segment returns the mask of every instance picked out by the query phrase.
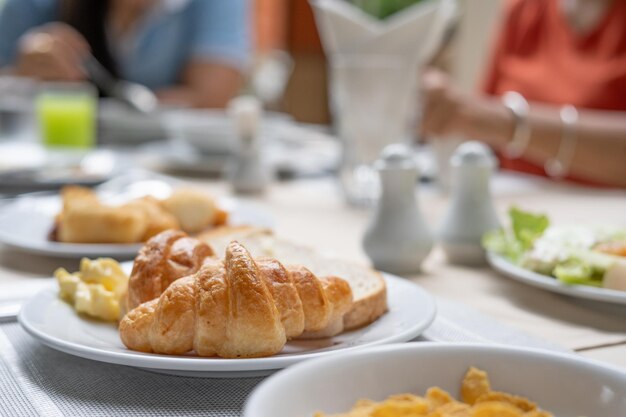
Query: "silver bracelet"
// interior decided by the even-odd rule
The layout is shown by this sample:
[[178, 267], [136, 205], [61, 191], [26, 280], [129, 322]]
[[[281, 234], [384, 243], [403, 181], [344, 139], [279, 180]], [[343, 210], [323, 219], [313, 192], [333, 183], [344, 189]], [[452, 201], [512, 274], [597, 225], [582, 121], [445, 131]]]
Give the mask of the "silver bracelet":
[[572, 105], [566, 105], [561, 108], [559, 113], [562, 125], [562, 133], [558, 151], [556, 157], [547, 161], [544, 166], [545, 171], [547, 175], [553, 178], [562, 178], [566, 176], [569, 171], [573, 158], [577, 143], [577, 133], [576, 129], [579, 118], [578, 110]]
[[514, 159], [521, 157], [528, 145], [531, 137], [531, 129], [528, 118], [530, 107], [527, 100], [519, 93], [512, 91], [507, 91], [502, 97], [502, 101], [505, 107], [510, 110], [514, 117], [515, 121], [515, 127], [511, 141], [503, 148], [503, 153], [507, 158]]

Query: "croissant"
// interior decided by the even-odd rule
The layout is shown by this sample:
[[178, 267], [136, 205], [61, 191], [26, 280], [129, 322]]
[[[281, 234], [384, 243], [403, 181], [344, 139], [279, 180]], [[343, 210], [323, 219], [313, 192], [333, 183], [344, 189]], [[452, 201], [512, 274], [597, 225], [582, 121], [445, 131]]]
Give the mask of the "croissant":
[[266, 258], [254, 260], [246, 249], [237, 242], [231, 242], [227, 247], [224, 261], [205, 262], [197, 273], [175, 280], [160, 297], [144, 303], [131, 311], [120, 322], [119, 330], [122, 341], [130, 349], [139, 351], [178, 355], [193, 351], [200, 356], [218, 356], [226, 358], [260, 357], [272, 355], [281, 351], [288, 339], [304, 336], [331, 336], [343, 331], [343, 317], [352, 305], [352, 292], [348, 283], [337, 277], [318, 278], [305, 268], [300, 266], [285, 268], [278, 260]]
[[207, 262], [216, 262], [214, 251], [209, 245], [198, 240], [187, 236], [184, 232], [177, 230], [167, 230], [151, 238], [140, 251], [135, 260], [128, 287], [126, 307], [129, 311], [143, 303], [157, 298], [176, 280], [196, 272]]

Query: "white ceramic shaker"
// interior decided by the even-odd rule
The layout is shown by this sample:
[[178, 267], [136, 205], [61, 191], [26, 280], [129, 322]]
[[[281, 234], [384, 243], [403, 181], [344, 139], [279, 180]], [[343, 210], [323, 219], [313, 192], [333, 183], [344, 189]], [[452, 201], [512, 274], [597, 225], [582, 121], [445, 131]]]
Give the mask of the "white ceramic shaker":
[[380, 270], [397, 274], [410, 274], [419, 272], [422, 262], [433, 247], [433, 239], [422, 217], [418, 206], [415, 192], [418, 176], [418, 168], [409, 148], [400, 144], [393, 144], [384, 148], [379, 159], [375, 162], [374, 167], [379, 173], [381, 184], [381, 195], [370, 224], [363, 239], [363, 247], [375, 267]]
[[259, 133], [262, 115], [262, 108], [259, 100], [251, 96], [241, 96], [232, 100], [229, 105], [228, 110], [233, 121], [239, 142], [238, 150], [229, 168], [228, 176], [235, 193], [260, 193], [264, 191], [271, 178], [269, 167], [265, 162], [262, 155], [259, 142]]
[[490, 148], [481, 142], [471, 141], [462, 144], [457, 148], [450, 159], [452, 186], [449, 206], [440, 229], [439, 237], [443, 248], [450, 263], [471, 266], [478, 266], [485, 263], [485, 252], [481, 243], [482, 237], [486, 232], [499, 227], [497, 215], [494, 208], [490, 191], [490, 179], [497, 165], [497, 161]]

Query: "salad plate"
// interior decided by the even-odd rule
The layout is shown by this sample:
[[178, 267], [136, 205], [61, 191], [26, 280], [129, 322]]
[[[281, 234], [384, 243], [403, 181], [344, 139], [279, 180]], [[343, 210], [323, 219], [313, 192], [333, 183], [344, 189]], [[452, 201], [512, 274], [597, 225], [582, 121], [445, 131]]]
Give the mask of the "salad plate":
[[487, 233], [483, 239], [483, 245], [487, 251], [487, 260], [492, 267], [506, 276], [521, 282], [553, 292], [591, 300], [626, 305], [626, 228], [613, 226], [573, 225], [551, 225], [547, 216], [523, 211], [516, 208], [509, 209], [510, 227], [504, 228]]
[[[115, 324], [90, 319], [75, 313], [71, 306], [59, 298], [57, 285], [51, 285], [24, 303], [18, 317], [20, 325], [36, 339], [52, 348], [73, 355], [97, 361], [130, 366], [162, 373], [186, 376], [221, 378], [264, 375], [304, 360], [372, 346], [412, 340], [431, 324], [436, 315], [436, 305], [433, 297], [420, 287], [402, 278], [386, 275], [389, 311], [376, 321], [362, 328], [346, 332], [332, 338], [313, 340], [295, 340], [287, 343], [282, 352], [271, 357], [241, 359], [206, 358], [188, 355], [184, 356], [173, 356], [142, 353], [129, 350], [122, 344]], [[125, 263], [124, 269], [129, 269], [129, 263]]]
[[504, 275], [517, 281], [536, 287], [557, 293], [575, 297], [597, 301], [621, 304], [626, 305], [626, 291], [621, 291], [582, 285], [574, 285], [564, 283], [552, 277], [535, 272], [517, 265], [511, 262], [505, 258], [493, 252], [487, 252], [487, 258], [488, 262], [492, 268]]

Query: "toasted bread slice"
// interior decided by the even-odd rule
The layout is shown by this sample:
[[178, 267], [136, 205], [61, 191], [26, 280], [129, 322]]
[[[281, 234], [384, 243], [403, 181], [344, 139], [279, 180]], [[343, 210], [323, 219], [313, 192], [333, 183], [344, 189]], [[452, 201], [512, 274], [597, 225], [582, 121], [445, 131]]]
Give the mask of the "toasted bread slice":
[[236, 240], [246, 247], [254, 257], [270, 256], [280, 260], [283, 264], [295, 264], [302, 265], [318, 276], [335, 276], [345, 279], [351, 286], [354, 298], [352, 309], [344, 316], [344, 325], [346, 329], [353, 329], [369, 324], [374, 321], [387, 311], [386, 285], [384, 279], [380, 273], [370, 268], [356, 264], [323, 256], [311, 248], [274, 237], [272, 230], [249, 226], [243, 226], [233, 227], [227, 226], [210, 230], [198, 236], [199, 239], [209, 243], [218, 254], [223, 253], [230, 242]]

